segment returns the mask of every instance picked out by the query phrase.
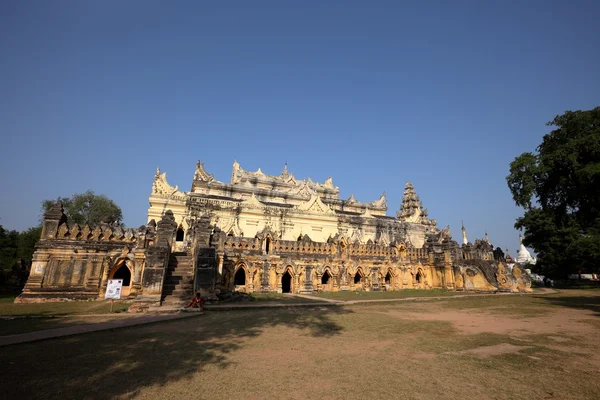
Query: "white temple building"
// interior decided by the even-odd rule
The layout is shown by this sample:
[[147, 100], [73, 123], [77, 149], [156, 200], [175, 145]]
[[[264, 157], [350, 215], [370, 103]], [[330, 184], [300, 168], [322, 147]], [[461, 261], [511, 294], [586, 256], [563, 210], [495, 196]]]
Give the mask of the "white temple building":
[[520, 246], [516, 259], [516, 262], [522, 265], [531, 264], [533, 265], [536, 264], [536, 258], [532, 257], [530, 253], [526, 248], [523, 243], [521, 234], [520, 236], [519, 234]]

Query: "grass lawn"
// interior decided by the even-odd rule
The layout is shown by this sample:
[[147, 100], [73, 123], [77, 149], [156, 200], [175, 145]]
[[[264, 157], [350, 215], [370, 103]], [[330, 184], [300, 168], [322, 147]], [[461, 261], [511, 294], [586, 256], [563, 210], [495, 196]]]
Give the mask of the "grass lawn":
[[325, 399], [401, 398], [412, 399], [596, 399], [600, 397], [600, 381], [596, 378], [600, 365], [600, 291], [562, 291], [554, 295], [506, 296], [479, 298], [457, 298], [433, 302], [373, 303], [341, 307], [262, 309], [210, 312], [193, 318], [4, 347], [0, 351], [3, 369], [0, 391], [5, 398], [158, 399], [162, 398]]
[[312, 294], [310, 296], [320, 297], [328, 299], [344, 301], [363, 300], [404, 299], [402, 298], [423, 297], [432, 297], [447, 296], [466, 295], [481, 294], [474, 292], [470, 292], [454, 291], [438, 289], [427, 290], [409, 289], [402, 289], [404, 290], [390, 291], [380, 291], [376, 292], [364, 291], [352, 291], [324, 292]]
[[[14, 303], [15, 295], [5, 295], [0, 298], [0, 316], [35, 315], [44, 315], [48, 316], [55, 315], [80, 314], [102, 314], [110, 312], [110, 302], [101, 300], [99, 301], [82, 301], [60, 302], [35, 303], [17, 304]], [[127, 310], [131, 304], [131, 302], [120, 300], [114, 302], [113, 312], [122, 312]]]

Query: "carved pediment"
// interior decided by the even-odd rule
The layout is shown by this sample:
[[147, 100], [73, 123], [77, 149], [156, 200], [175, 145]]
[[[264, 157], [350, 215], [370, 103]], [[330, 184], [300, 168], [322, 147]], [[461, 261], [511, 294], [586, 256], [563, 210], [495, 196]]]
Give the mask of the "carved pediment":
[[334, 211], [327, 205], [322, 202], [319, 196], [313, 194], [309, 200], [297, 206], [298, 210], [311, 212], [320, 214], [329, 215], [336, 215]]
[[362, 244], [363, 243], [362, 236], [362, 232], [358, 229], [354, 229], [353, 233], [349, 240], [350, 243], [358, 244]]
[[241, 203], [240, 205], [245, 208], [261, 208], [265, 206], [265, 205], [258, 200], [255, 196], [253, 192], [251, 196], [251, 197]]
[[385, 231], [381, 233], [378, 240], [378, 243], [383, 246], [389, 246], [390, 244], [390, 239], [388, 233]]
[[295, 193], [296, 194], [302, 196], [311, 197], [316, 195], [316, 193], [314, 189], [309, 185], [309, 182], [304, 182], [300, 187]]

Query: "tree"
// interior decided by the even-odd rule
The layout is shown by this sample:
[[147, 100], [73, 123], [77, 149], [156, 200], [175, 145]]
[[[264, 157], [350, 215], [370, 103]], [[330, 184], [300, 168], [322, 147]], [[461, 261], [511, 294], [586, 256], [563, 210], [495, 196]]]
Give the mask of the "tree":
[[557, 127], [544, 137], [536, 153], [523, 153], [510, 164], [510, 174], [506, 179], [516, 205], [524, 207], [524, 215], [516, 220], [515, 228], [524, 230], [523, 244], [533, 248], [537, 254], [537, 268], [547, 275], [561, 277], [581, 271], [598, 271], [600, 267], [600, 107], [585, 111], [568, 111], [554, 118], [548, 125]]
[[82, 225], [87, 224], [91, 226], [103, 223], [110, 223], [122, 226], [122, 212], [119, 206], [110, 199], [104, 195], [96, 195], [93, 191], [89, 190], [82, 194], [75, 194], [70, 198], [62, 198], [60, 197], [56, 200], [45, 200], [42, 204], [42, 212], [46, 212], [59, 200], [62, 202], [65, 213], [69, 221]]
[[503, 259], [505, 258], [505, 254], [504, 253], [500, 247], [497, 247], [493, 252], [494, 259], [497, 260]]
[[42, 229], [41, 226], [36, 226], [19, 233], [18, 240], [18, 244], [17, 257], [28, 262], [32, 261], [32, 257], [35, 250], [35, 246], [37, 242], [40, 238]]
[[2, 270], [10, 270], [18, 259], [17, 255], [18, 245], [18, 235], [19, 235], [17, 231], [9, 231], [5, 229], [0, 224], [0, 274]]

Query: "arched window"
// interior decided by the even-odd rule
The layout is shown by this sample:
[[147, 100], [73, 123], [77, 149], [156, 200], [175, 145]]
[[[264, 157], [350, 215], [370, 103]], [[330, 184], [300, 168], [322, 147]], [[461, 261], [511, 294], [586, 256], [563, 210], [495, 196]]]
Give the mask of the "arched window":
[[266, 237], [265, 252], [267, 254], [269, 254], [270, 250], [271, 240], [269, 236]]

